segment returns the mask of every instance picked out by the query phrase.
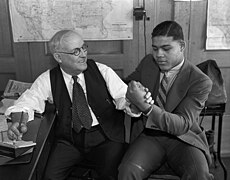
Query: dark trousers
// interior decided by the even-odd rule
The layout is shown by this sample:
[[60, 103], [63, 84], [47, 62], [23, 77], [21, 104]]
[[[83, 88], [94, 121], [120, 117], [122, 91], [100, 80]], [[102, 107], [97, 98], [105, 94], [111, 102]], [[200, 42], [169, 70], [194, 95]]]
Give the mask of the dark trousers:
[[98, 124], [96, 127], [92, 127], [90, 130], [82, 129], [79, 134], [73, 131], [72, 140], [74, 142], [63, 140], [57, 140], [54, 146], [47, 165], [44, 180], [62, 180], [67, 179], [71, 172], [72, 172], [73, 168], [82, 163], [82, 161], [87, 162], [87, 166], [88, 165], [96, 170], [100, 177], [100, 179], [117, 179], [118, 170], [118, 166], [124, 153], [124, 144], [111, 141], [104, 134], [102, 130]]
[[197, 148], [183, 142], [176, 137], [160, 131], [150, 130], [146, 129], [130, 146], [124, 156], [121, 164], [119, 167], [119, 171], [118, 180], [141, 180], [146, 178], [152, 173], [161, 167], [166, 161], [173, 171], [183, 180], [214, 180], [213, 175], [209, 173], [209, 169], [207, 161], [203, 152]]

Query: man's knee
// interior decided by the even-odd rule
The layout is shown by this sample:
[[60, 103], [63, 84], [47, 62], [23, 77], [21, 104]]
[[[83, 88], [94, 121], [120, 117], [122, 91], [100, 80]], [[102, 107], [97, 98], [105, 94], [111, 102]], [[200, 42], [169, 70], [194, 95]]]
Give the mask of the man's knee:
[[195, 168], [189, 171], [186, 171], [183, 175], [181, 179], [184, 180], [214, 180], [214, 176], [210, 173], [208, 169], [204, 168], [196, 168], [195, 170]]
[[130, 163], [125, 163], [127, 164], [121, 164], [118, 169], [118, 180], [134, 180], [141, 179], [145, 178], [146, 174], [146, 172], [144, 168], [139, 165]]

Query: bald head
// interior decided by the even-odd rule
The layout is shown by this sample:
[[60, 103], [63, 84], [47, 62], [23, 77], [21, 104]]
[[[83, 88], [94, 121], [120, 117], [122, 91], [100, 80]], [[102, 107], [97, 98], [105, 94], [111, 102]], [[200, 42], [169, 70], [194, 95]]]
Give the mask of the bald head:
[[78, 37], [77, 38], [82, 40], [82, 39], [81, 35], [76, 32], [77, 31], [71, 30], [61, 30], [54, 34], [54, 35], [51, 39], [48, 44], [49, 48], [49, 49], [52, 54], [56, 52], [65, 50], [65, 47], [71, 42], [74, 37]]

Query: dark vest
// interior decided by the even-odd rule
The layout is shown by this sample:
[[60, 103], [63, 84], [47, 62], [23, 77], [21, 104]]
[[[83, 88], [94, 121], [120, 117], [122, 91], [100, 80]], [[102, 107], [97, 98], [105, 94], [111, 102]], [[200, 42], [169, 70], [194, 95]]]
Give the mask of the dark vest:
[[[113, 104], [113, 100], [106, 86], [106, 84], [96, 64], [93, 60], [87, 60], [88, 68], [84, 72], [88, 102], [105, 134], [110, 139], [117, 142], [124, 142], [124, 136], [125, 132], [124, 123], [124, 112], [115, 109], [115, 105]], [[62, 138], [68, 140], [72, 138], [71, 134], [72, 130], [72, 115], [71, 111], [72, 103], [67, 90], [62, 73], [59, 66], [57, 66], [50, 71], [50, 75], [51, 87], [53, 96], [54, 104], [58, 113], [56, 121], [55, 133], [58, 138]]]

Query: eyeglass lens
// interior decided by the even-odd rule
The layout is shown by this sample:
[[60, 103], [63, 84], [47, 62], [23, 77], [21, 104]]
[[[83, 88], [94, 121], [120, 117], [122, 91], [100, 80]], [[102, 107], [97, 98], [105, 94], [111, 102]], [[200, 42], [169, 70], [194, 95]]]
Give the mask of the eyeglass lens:
[[85, 53], [87, 51], [88, 45], [86, 44], [82, 44], [84, 45], [80, 48], [75, 48], [74, 51], [74, 55], [77, 56], [80, 54], [81, 50], [82, 49]]

